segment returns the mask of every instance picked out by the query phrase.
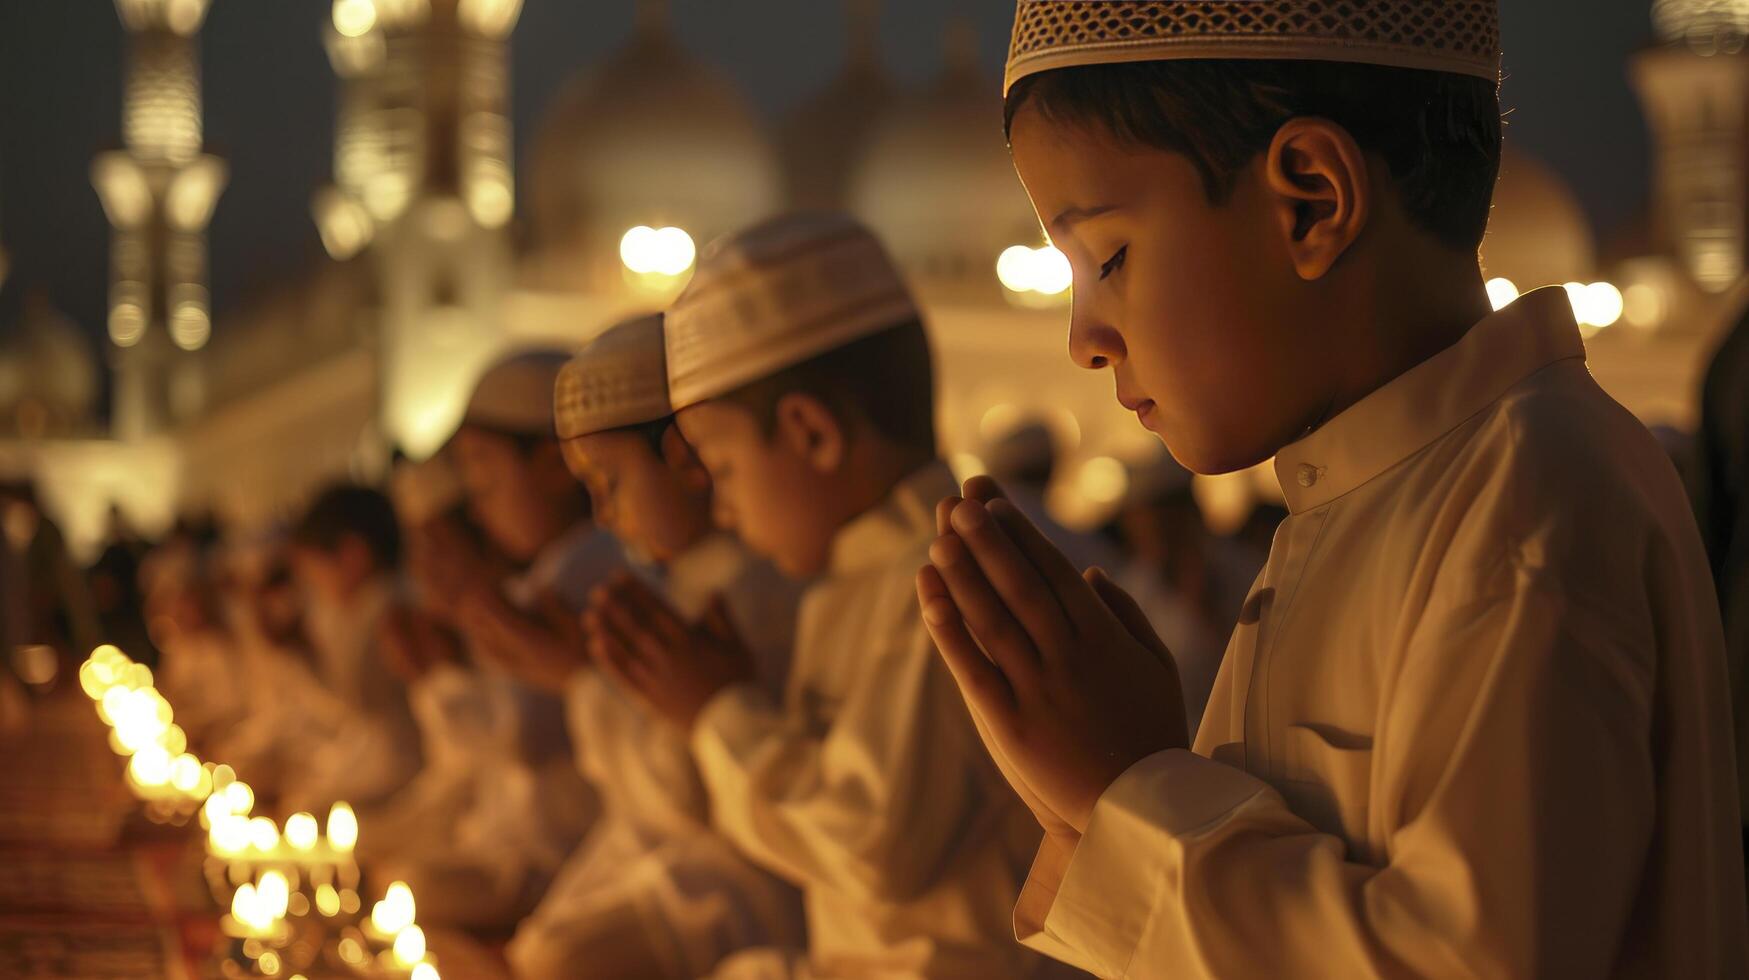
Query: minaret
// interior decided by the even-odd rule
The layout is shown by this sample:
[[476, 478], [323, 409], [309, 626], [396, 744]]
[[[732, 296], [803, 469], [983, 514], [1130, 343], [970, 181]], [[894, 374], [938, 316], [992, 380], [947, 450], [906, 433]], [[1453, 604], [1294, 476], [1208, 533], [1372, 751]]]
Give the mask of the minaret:
[[108, 321], [116, 379], [112, 429], [119, 438], [141, 438], [159, 431], [198, 408], [198, 366], [188, 355], [204, 346], [211, 335], [206, 229], [228, 175], [224, 161], [203, 152], [202, 99], [197, 36], [210, 0], [114, 0], [128, 37], [123, 116], [124, 149], [100, 154], [92, 165], [92, 179], [112, 227], [110, 306]]
[[328, 44], [330, 59], [342, 82], [337, 124], [334, 184], [318, 193], [314, 210], [324, 243], [335, 258], [346, 259], [368, 247], [378, 278], [381, 303], [378, 336], [382, 430], [391, 443], [418, 457], [435, 450], [459, 419], [469, 384], [501, 339], [499, 318], [511, 278], [507, 226], [514, 212], [507, 39], [521, 11], [521, 0], [335, 0]]
[[1661, 246], [1679, 259], [1682, 267], [1700, 288], [1716, 294], [1729, 288], [1745, 272], [1745, 229], [1749, 211], [1749, 120], [1745, 117], [1749, 95], [1749, 54], [1745, 54], [1745, 37], [1749, 32], [1749, 4], [1728, 0], [1655, 0], [1651, 12], [1660, 43], [1636, 55], [1631, 72], [1654, 135], [1654, 213]]

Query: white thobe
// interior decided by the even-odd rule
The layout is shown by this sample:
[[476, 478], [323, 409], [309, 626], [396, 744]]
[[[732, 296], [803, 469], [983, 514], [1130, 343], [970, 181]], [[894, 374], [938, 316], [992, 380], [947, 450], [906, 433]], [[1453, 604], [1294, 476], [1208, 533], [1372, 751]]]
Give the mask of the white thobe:
[[377, 647], [377, 633], [381, 620], [395, 599], [393, 582], [385, 577], [367, 581], [344, 608], [321, 604], [312, 607], [306, 617], [318, 680], [344, 708], [345, 715], [339, 728], [311, 751], [306, 765], [287, 788], [287, 801], [294, 808], [324, 813], [332, 802], [343, 799], [357, 806], [380, 801], [407, 783], [419, 768], [419, 737], [407, 703], [405, 686], [386, 666]]
[[[1029, 977], [1046, 964], [1013, 942], [1008, 914], [1039, 836], [1038, 827], [986, 756], [966, 708], [921, 622], [913, 582], [935, 535], [935, 503], [959, 489], [946, 465], [932, 464], [901, 481], [886, 501], [848, 523], [834, 539], [827, 576], [810, 587], [802, 601], [793, 666], [782, 701], [748, 685], [725, 690], [709, 703], [696, 722], [692, 742], [717, 826], [751, 857], [803, 887], [809, 937], [807, 971], [811, 976], [950, 977]], [[724, 975], [745, 975], [734, 961]]]
[[[582, 780], [571, 757], [561, 700], [524, 684], [491, 662], [477, 658], [474, 668], [437, 667], [414, 684], [412, 694], [428, 758], [426, 770], [378, 821], [399, 831], [388, 858], [413, 886], [427, 917], [442, 924], [482, 928], [504, 928], [528, 914], [587, 832], [599, 811], [595, 794]], [[586, 522], [557, 537], [539, 552], [524, 572], [503, 582], [502, 592], [511, 605], [530, 614], [548, 594], [577, 611], [591, 589], [622, 565], [617, 547], [605, 533]]]
[[[596, 670], [582, 670], [573, 678], [567, 699], [567, 716], [580, 769], [600, 793], [604, 811], [582, 847], [568, 860], [539, 906], [521, 925], [505, 953], [521, 976], [545, 976], [590, 959], [589, 942], [599, 942], [607, 925], [632, 921], [643, 927], [643, 941], [671, 978], [701, 977], [727, 953], [750, 946], [800, 942], [800, 910], [793, 887], [752, 864], [709, 826], [708, 802], [694, 766], [685, 735]], [[741, 636], [752, 650], [761, 684], [780, 692], [792, 645], [799, 588], [783, 580], [767, 563], [756, 561], [732, 538], [713, 535], [652, 576], [672, 606], [690, 620], [702, 615], [713, 598], [721, 594]]]
[[1692, 517], [1673, 467], [1641, 424], [1595, 385], [1563, 291], [1533, 292], [1280, 453], [1275, 464], [1291, 511], [1239, 621], [1193, 751], [1167, 750], [1138, 762], [1105, 791], [1078, 846], [1043, 847], [1016, 913], [1016, 929], [1028, 944], [1105, 976], [1749, 977], [1732, 737], [1718, 610]]

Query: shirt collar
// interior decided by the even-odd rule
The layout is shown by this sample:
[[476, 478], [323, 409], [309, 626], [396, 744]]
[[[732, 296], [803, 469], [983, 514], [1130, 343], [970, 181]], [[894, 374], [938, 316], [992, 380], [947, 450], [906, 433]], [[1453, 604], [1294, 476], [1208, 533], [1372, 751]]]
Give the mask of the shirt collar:
[[1584, 358], [1585, 353], [1565, 290], [1556, 287], [1534, 291], [1476, 324], [1455, 344], [1386, 384], [1277, 454], [1274, 466], [1290, 511], [1296, 514], [1322, 506], [1361, 486], [1461, 425], [1529, 376], [1557, 361]]
[[882, 502], [845, 524], [833, 539], [829, 564], [831, 575], [853, 574], [888, 563], [935, 536], [935, 509], [941, 498], [958, 494], [960, 487], [948, 466], [940, 461], [933, 461], [914, 471], [899, 482]]

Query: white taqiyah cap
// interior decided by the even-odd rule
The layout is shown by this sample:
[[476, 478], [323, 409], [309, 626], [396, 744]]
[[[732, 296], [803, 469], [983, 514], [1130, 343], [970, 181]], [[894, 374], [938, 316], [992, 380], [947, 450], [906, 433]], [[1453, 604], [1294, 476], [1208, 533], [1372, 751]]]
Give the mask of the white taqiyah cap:
[[823, 212], [786, 215], [720, 239], [706, 249], [690, 283], [667, 313], [665, 332], [670, 397], [676, 410], [710, 399], [859, 339], [920, 318], [920, 312], [895, 263], [873, 233], [848, 215]]
[[1500, 63], [1500, 36], [1497, 0], [1018, 0], [1004, 84], [1004, 94], [1021, 78], [1052, 69], [1113, 63], [1197, 59], [1235, 59], [1336, 61], [1446, 72], [1498, 80]]
[[565, 351], [554, 349], [530, 349], [504, 357], [487, 369], [476, 384], [461, 423], [521, 435], [539, 435], [553, 433], [553, 390], [559, 371], [570, 358]]
[[565, 439], [661, 420], [673, 414], [668, 391], [662, 315], [657, 314], [626, 321], [603, 332], [574, 355], [559, 373], [554, 392], [554, 418], [558, 437]]

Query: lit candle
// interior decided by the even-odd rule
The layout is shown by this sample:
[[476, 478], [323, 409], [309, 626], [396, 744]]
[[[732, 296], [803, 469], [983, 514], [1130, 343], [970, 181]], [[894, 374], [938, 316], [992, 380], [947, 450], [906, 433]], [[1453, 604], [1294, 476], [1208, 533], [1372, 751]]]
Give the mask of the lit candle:
[[271, 852], [277, 848], [279, 841], [279, 834], [277, 826], [270, 818], [263, 816], [257, 816], [248, 821], [249, 840], [252, 847], [262, 852]]
[[221, 856], [232, 857], [239, 855], [250, 845], [250, 829], [248, 820], [238, 815], [227, 813], [213, 819], [209, 829], [209, 845], [214, 853]]
[[322, 916], [331, 918], [341, 912], [341, 896], [332, 884], [324, 882], [317, 887], [315, 894], [315, 905]]
[[327, 833], [330, 845], [338, 852], [351, 852], [356, 844], [359, 830], [356, 816], [350, 806], [344, 800], [333, 804], [328, 818]]
[[225, 786], [224, 792], [230, 807], [231, 812], [237, 814], [247, 814], [253, 809], [254, 795], [251, 788], [245, 783], [241, 781], [233, 781]]
[[318, 842], [319, 830], [315, 816], [306, 812], [298, 812], [287, 818], [284, 829], [285, 840], [294, 850], [306, 853], [311, 851]]
[[393, 943], [393, 954], [397, 962], [405, 969], [423, 961], [426, 951], [426, 939], [422, 929], [416, 925], [408, 925], [398, 933]]
[[283, 918], [287, 913], [290, 894], [289, 882], [282, 872], [275, 869], [263, 873], [255, 888], [257, 901], [261, 903], [263, 911], [273, 919]]
[[172, 761], [170, 769], [170, 782], [178, 790], [186, 795], [194, 795], [200, 784], [205, 771], [197, 758], [185, 751]]
[[148, 745], [138, 751], [133, 757], [129, 765], [129, 774], [139, 786], [148, 790], [160, 789], [168, 785], [171, 777], [172, 760], [168, 753], [160, 746]]
[[414, 966], [410, 976], [410, 980], [440, 980], [440, 976], [434, 965], [428, 962], [423, 962]]
[[415, 903], [410, 889], [405, 882], [397, 881], [390, 884], [383, 899], [374, 905], [371, 916], [371, 924], [383, 937], [395, 936], [413, 924], [415, 917]]

